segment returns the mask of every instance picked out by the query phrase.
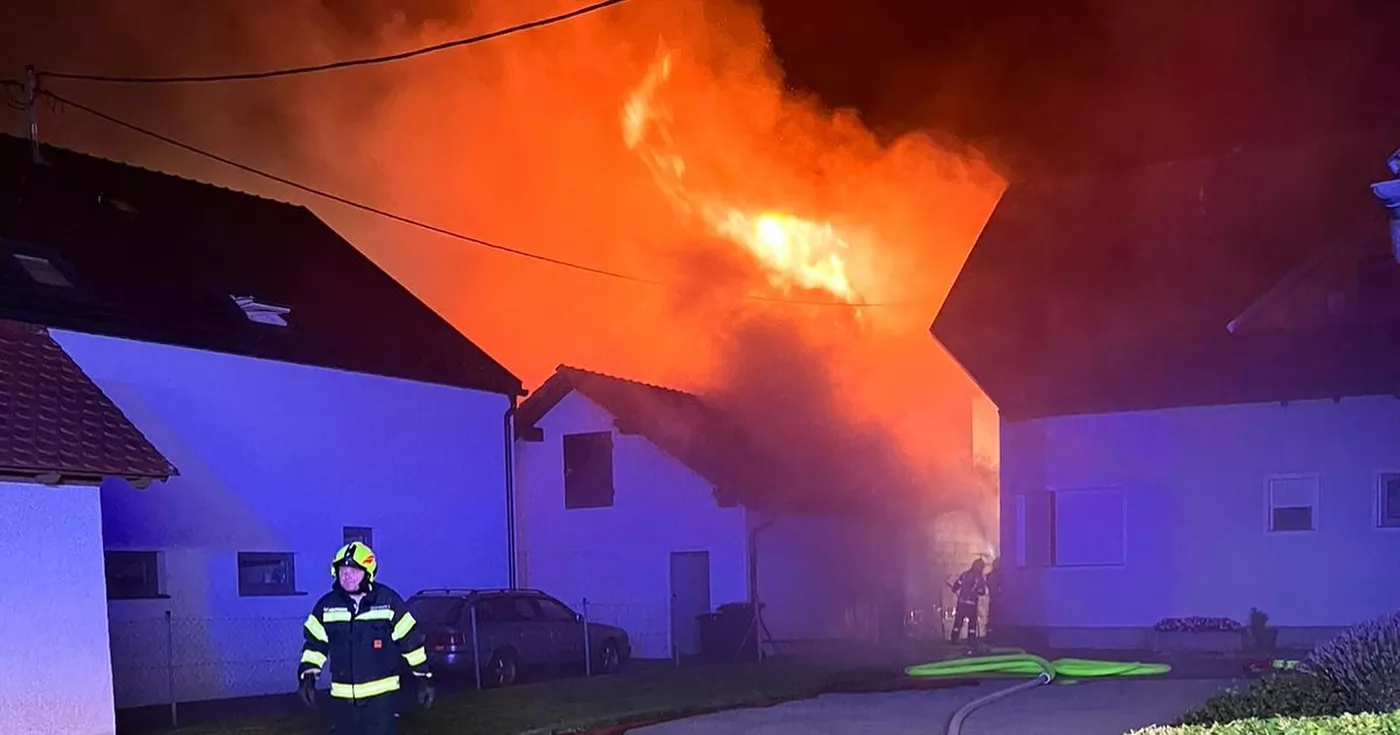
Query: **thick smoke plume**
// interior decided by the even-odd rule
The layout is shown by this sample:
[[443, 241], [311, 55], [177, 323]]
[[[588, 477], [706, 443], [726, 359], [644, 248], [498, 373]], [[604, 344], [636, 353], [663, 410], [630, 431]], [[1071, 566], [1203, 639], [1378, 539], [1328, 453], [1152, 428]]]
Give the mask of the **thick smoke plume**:
[[[971, 506], [984, 519], [992, 508], [985, 489], [969, 499], [970, 383], [926, 331], [1004, 184], [975, 152], [923, 134], [882, 144], [851, 113], [830, 110], [785, 88], [756, 8], [734, 0], [638, 0], [579, 20], [435, 56], [376, 67], [270, 81], [182, 87], [109, 87], [54, 81], [54, 90], [186, 141], [306, 183], [501, 244], [671, 284], [663, 287], [583, 273], [482, 249], [342, 208], [81, 118], [81, 112], [44, 113], [43, 136], [51, 142], [307, 205], [522, 378], [535, 386], [560, 362], [707, 394], [734, 410], [805, 473], [800, 483], [812, 494], [850, 485], [888, 502], [922, 500]], [[328, 0], [170, 2], [111, 0], [65, 11], [56, 2], [5, 52], [7, 65], [138, 74], [210, 73], [279, 67], [402, 50], [570, 10], [578, 3]], [[674, 51], [674, 70], [665, 91], [672, 142], [687, 164], [687, 182], [738, 207], [824, 222], [849, 235], [848, 277], [864, 308], [778, 304], [744, 296], [831, 302], [831, 293], [786, 286], [741, 244], [688, 215], [623, 135], [623, 107], [664, 49]]]

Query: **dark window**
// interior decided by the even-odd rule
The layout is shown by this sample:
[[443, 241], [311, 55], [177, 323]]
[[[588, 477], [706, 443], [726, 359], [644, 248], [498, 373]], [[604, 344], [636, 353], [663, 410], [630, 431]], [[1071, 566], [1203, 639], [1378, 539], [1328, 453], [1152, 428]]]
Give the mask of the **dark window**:
[[565, 508], [572, 509], [611, 507], [614, 500], [613, 471], [613, 440], [611, 431], [563, 435]]
[[417, 621], [424, 624], [452, 626], [458, 624], [461, 620], [464, 602], [461, 598], [443, 597], [415, 597], [408, 602], [408, 606]]
[[37, 284], [58, 288], [72, 288], [73, 284], [60, 268], [47, 258], [17, 253], [13, 256], [29, 277]]
[[576, 620], [575, 614], [562, 604], [554, 600], [546, 598], [536, 598], [536, 602], [538, 606], [541, 618], [544, 620], [554, 622], [572, 622]]
[[1297, 506], [1295, 507], [1278, 507], [1273, 509], [1271, 531], [1301, 531], [1312, 530], [1312, 508], [1308, 506]]
[[106, 551], [105, 555], [105, 574], [108, 599], [149, 599], [163, 596], [160, 552], [150, 551]]
[[296, 594], [294, 554], [288, 553], [239, 552], [237, 557], [238, 569], [239, 596], [271, 596]]
[[1282, 475], [1269, 478], [1268, 485], [1270, 507], [1269, 520], [1269, 531], [1276, 532], [1310, 531], [1315, 529], [1315, 510], [1318, 498], [1319, 484], [1316, 475]]
[[343, 544], [348, 545], [352, 543], [358, 543], [373, 549], [373, 532], [371, 527], [345, 526], [343, 529]]
[[1400, 526], [1400, 473], [1383, 473], [1379, 479], [1380, 526], [1393, 527]]

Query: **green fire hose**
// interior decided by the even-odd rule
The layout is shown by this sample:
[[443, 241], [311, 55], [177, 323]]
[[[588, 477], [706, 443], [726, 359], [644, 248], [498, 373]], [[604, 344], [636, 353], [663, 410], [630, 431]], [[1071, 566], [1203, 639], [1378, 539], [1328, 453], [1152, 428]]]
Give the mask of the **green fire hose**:
[[1140, 676], [1165, 674], [1171, 670], [1169, 664], [1103, 661], [1071, 658], [1063, 658], [1050, 661], [1029, 653], [993, 655], [955, 659], [911, 666], [906, 669], [907, 676], [919, 678], [944, 676], [949, 677], [965, 677], [978, 674], [1001, 674], [1034, 676], [1044, 673], [1052, 679], [1058, 676], [1070, 678], [1096, 678], [1116, 676]]
[[1159, 675], [1171, 670], [1170, 665], [1153, 663], [1101, 661], [1083, 659], [1065, 658], [1048, 661], [1042, 657], [1020, 652], [953, 659], [911, 666], [906, 669], [906, 675], [919, 678], [938, 677], [957, 677], [964, 678], [981, 674], [996, 674], [1032, 676], [1036, 679], [978, 698], [960, 708], [953, 716], [948, 729], [948, 735], [959, 735], [963, 722], [972, 711], [984, 705], [1018, 692], [1051, 682], [1057, 677], [1069, 679]]

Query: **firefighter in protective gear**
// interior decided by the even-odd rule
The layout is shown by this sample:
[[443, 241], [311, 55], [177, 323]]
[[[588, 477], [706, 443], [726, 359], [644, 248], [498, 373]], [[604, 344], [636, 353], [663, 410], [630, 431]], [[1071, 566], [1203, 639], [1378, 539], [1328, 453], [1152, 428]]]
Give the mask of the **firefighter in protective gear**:
[[975, 642], [978, 637], [980, 598], [988, 593], [988, 587], [984, 575], [985, 561], [980, 557], [975, 559], [969, 569], [960, 574], [951, 587], [956, 596], [956, 600], [952, 632], [950, 643], [957, 643], [963, 624], [967, 624], [967, 638]]
[[377, 561], [371, 548], [355, 541], [339, 549], [331, 562], [332, 588], [316, 602], [303, 627], [303, 646], [299, 668], [299, 693], [306, 706], [316, 707], [315, 681], [323, 669], [330, 668], [330, 707], [336, 735], [391, 735], [395, 732], [401, 663], [407, 664], [416, 682], [418, 703], [425, 708], [432, 706], [435, 694], [424, 646], [425, 637], [399, 593], [377, 581]]

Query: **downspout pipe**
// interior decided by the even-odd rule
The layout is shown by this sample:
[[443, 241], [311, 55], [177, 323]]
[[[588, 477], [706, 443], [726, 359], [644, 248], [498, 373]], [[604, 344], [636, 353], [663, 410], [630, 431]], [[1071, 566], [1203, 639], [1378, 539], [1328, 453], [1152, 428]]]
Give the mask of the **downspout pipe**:
[[752, 624], [756, 638], [760, 661], [763, 657], [763, 633], [766, 628], [762, 623], [762, 619], [759, 580], [758, 536], [776, 524], [776, 519], [770, 519], [749, 529], [748, 536], [748, 569], [749, 601], [753, 617]]
[[[1392, 253], [1395, 260], [1400, 263], [1400, 178], [1371, 184], [1372, 192], [1384, 205], [1388, 214]], [[1389, 167], [1393, 174], [1400, 175], [1400, 149], [1392, 154], [1387, 162]]]
[[518, 407], [518, 396], [513, 394], [509, 398], [509, 405], [503, 416], [503, 431], [505, 466], [505, 490], [507, 530], [508, 565], [508, 587], [515, 590], [518, 586], [518, 562], [514, 460], [514, 449], [515, 441], [513, 421]]
[[759, 602], [759, 581], [758, 536], [764, 531], [775, 525], [776, 520], [769, 520], [749, 528], [748, 539], [748, 568], [749, 603], [754, 606], [756, 613]]

